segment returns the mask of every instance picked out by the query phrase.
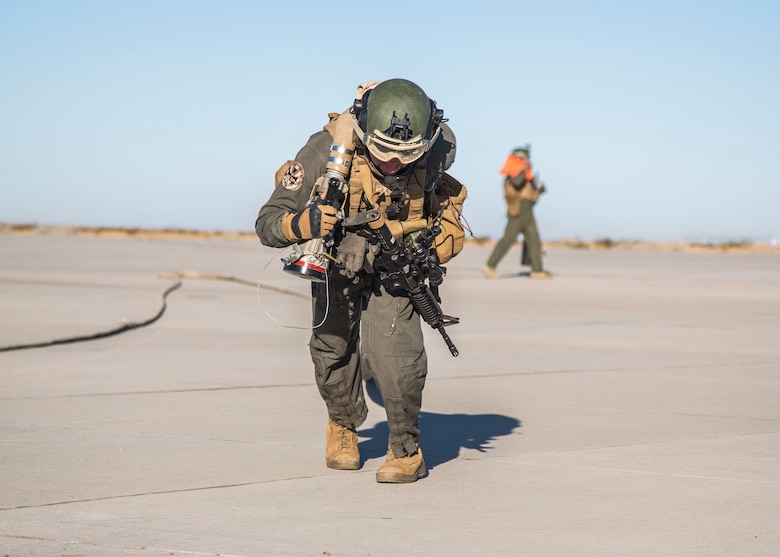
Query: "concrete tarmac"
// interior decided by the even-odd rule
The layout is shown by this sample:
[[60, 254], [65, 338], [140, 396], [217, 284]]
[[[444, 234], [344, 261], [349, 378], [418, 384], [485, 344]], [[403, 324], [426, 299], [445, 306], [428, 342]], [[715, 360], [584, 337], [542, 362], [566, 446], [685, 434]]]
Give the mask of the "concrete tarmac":
[[[438, 333], [424, 324], [430, 366], [420, 425], [428, 476], [411, 485], [376, 484], [374, 475], [386, 455], [387, 427], [381, 400], [368, 382], [370, 417], [359, 430], [362, 470], [332, 471], [324, 464], [325, 409], [316, 388], [308, 352], [308, 282], [282, 273], [279, 252], [252, 241], [0, 235], [0, 556], [427, 556], [780, 556], [780, 255], [635, 251], [549, 250], [545, 260], [554, 280], [529, 280], [519, 265], [520, 249], [513, 249], [499, 267], [500, 280], [486, 280], [480, 272], [491, 247], [470, 245], [450, 264], [442, 291], [444, 312], [462, 319], [448, 330], [461, 355], [452, 357]], [[188, 270], [177, 289], [175, 277]]]

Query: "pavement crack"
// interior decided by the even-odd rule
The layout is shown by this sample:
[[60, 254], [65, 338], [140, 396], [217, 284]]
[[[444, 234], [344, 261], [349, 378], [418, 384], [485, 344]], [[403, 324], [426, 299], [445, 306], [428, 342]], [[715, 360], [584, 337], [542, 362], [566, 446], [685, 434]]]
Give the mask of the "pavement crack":
[[96, 393], [85, 393], [31, 396], [15, 397], [0, 397], [0, 400], [26, 400], [49, 399], [63, 399], [126, 396], [153, 395], [159, 395], [189, 393], [230, 391], [249, 390], [260, 390], [286, 388], [312, 387], [313, 383], [301, 383], [299, 384], [246, 385], [219, 387], [210, 387], [183, 389], [172, 389], [137, 391], [127, 391]]
[[42, 508], [74, 504], [97, 502], [103, 501], [160, 495], [197, 492], [267, 484], [282, 482], [312, 479], [321, 477], [321, 475], [310, 475], [306, 476], [301, 476], [246, 482], [189, 488], [143, 492], [90, 498], [78, 499], [63, 501], [57, 501], [32, 505], [21, 505], [17, 506], [0, 508], [0, 512], [5, 511]]
[[[505, 377], [549, 375], [590, 373], [640, 372], [645, 371], [649, 372], [654, 371], [688, 369], [706, 369], [723, 366], [722, 362], [716, 363], [686, 364], [673, 364], [649, 367], [645, 365], [630, 367], [630, 366], [571, 369], [515, 371], [509, 371], [501, 373], [463, 375], [444, 377], [439, 376], [429, 377], [427, 381], [443, 381], [473, 379], [487, 379]], [[743, 367], [772, 364], [775, 360], [755, 360], [740, 362], [731, 362], [727, 365]]]

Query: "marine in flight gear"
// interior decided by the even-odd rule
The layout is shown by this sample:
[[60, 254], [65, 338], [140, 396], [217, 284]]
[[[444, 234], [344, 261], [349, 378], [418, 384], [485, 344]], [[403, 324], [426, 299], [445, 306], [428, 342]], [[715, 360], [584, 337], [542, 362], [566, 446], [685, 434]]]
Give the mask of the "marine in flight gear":
[[[301, 246], [307, 236], [322, 239], [328, 263], [324, 280], [312, 280], [314, 326], [309, 344], [317, 385], [328, 412], [326, 435], [326, 465], [339, 469], [360, 468], [356, 431], [368, 416], [362, 380], [364, 372], [372, 376], [382, 396], [389, 429], [387, 460], [376, 473], [378, 483], [403, 483], [415, 481], [426, 474], [420, 443], [419, 417], [427, 370], [427, 357], [423, 341], [420, 316], [407, 292], [393, 288], [393, 282], [379, 278], [385, 276], [387, 251], [377, 239], [378, 230], [386, 231], [385, 246], [395, 243], [414, 248], [417, 235], [438, 226], [429, 250], [436, 264], [444, 264], [461, 251], [465, 234], [460, 219], [467, 188], [446, 172], [455, 158], [455, 137], [435, 102], [416, 84], [403, 78], [359, 85], [353, 106], [341, 113], [332, 113], [323, 130], [312, 135], [293, 161], [288, 161], [277, 173], [277, 186], [259, 212], [255, 227], [262, 244], [276, 247]], [[335, 208], [336, 223], [331, 227], [323, 212], [318, 225], [311, 215], [327, 196], [327, 173], [329, 161], [347, 151], [353, 151], [335, 196], [324, 204]]]
[[507, 223], [503, 234], [491, 253], [483, 270], [483, 274], [489, 279], [498, 279], [496, 268], [509, 251], [519, 235], [523, 234], [523, 247], [520, 264], [531, 266], [530, 278], [535, 279], [551, 278], [552, 275], [544, 270], [542, 258], [542, 245], [533, 209], [540, 196], [546, 191], [546, 185], [540, 181], [538, 174], [534, 173], [530, 159], [531, 145], [527, 144], [515, 148], [506, 159], [500, 172], [504, 177], [504, 195], [507, 207]]

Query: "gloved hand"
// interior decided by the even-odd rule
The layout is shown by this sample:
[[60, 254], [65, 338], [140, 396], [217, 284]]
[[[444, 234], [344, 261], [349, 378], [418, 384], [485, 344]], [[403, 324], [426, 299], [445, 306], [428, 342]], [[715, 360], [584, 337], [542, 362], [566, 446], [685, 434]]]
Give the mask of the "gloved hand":
[[411, 219], [406, 221], [394, 220], [387, 220], [386, 223], [391, 232], [397, 241], [402, 242], [404, 236], [408, 234], [422, 230], [427, 227], [428, 223], [426, 219]]
[[313, 204], [309, 206], [309, 224], [311, 237], [324, 237], [333, 231], [338, 221], [337, 212], [336, 207], [327, 204], [321, 198], [317, 198]]
[[338, 244], [336, 248], [336, 259], [342, 264], [343, 274], [348, 278], [354, 278], [355, 274], [363, 269], [365, 257], [367, 249], [367, 239], [364, 237], [355, 233], [347, 233], [344, 237]]
[[368, 242], [367, 247], [367, 252], [365, 257], [364, 268], [366, 268], [367, 272], [373, 272], [373, 265], [375, 261], [381, 250], [381, 249], [378, 243], [374, 243]]
[[318, 198], [315, 202], [308, 206], [299, 213], [289, 213], [282, 218], [282, 231], [287, 238], [293, 241], [307, 240], [309, 239], [323, 237], [332, 232], [338, 220], [337, 214], [337, 209]]

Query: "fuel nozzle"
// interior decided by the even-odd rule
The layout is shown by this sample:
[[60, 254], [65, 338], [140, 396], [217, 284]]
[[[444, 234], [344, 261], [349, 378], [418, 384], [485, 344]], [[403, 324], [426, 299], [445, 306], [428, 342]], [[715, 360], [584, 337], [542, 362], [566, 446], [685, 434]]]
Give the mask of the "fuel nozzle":
[[[331, 205], [340, 210], [345, 200], [348, 188], [348, 179], [354, 153], [354, 137], [350, 113], [345, 113], [338, 117], [334, 130], [333, 142], [318, 191], [312, 195], [314, 203]], [[316, 238], [294, 246], [289, 256], [282, 258], [284, 271], [315, 282], [326, 282], [330, 261], [333, 259], [329, 253], [334, 243], [332, 233], [323, 238]]]

